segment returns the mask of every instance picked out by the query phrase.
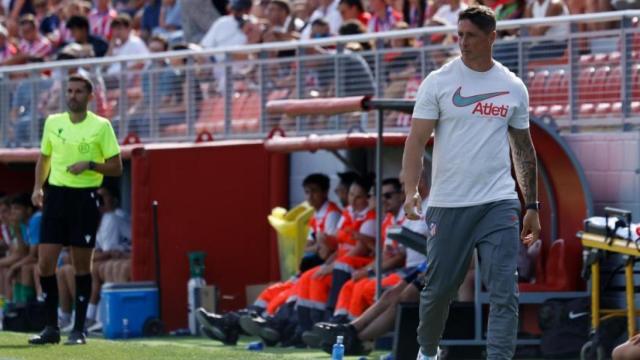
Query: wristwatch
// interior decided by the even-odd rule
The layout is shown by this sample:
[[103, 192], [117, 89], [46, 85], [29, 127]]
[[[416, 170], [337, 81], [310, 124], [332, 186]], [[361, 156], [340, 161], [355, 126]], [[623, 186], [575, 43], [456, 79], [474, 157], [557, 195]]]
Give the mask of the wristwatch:
[[541, 207], [541, 203], [539, 202], [535, 202], [533, 203], [527, 204], [525, 207], [526, 210], [532, 210], [539, 211]]
[[89, 163], [89, 169], [91, 170], [95, 170], [96, 164], [95, 162], [91, 161]]

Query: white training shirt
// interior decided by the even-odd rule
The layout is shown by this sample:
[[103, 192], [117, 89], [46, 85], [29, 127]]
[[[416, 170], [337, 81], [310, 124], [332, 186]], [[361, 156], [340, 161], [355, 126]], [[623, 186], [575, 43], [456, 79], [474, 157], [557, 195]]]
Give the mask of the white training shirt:
[[101, 218], [100, 223], [96, 236], [96, 248], [102, 251], [120, 251], [125, 252], [130, 250], [131, 230], [131, 225], [125, 212], [120, 209], [116, 209], [115, 211], [104, 213]]
[[477, 72], [467, 67], [459, 57], [428, 75], [419, 88], [413, 115], [414, 119], [438, 120], [434, 132], [432, 184], [429, 200], [430, 207], [460, 207], [473, 206], [508, 199], [518, 199], [514, 180], [511, 174], [511, 166], [508, 128], [525, 129], [529, 127], [528, 92], [523, 82], [503, 65], [495, 61], [493, 67], [485, 72]]

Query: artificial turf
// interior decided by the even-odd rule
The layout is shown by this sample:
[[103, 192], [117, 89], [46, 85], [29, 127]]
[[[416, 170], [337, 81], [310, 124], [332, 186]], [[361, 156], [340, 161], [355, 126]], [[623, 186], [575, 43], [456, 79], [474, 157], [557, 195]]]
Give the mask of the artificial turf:
[[[236, 347], [225, 346], [205, 338], [195, 337], [170, 337], [152, 338], [112, 341], [99, 338], [88, 338], [88, 345], [80, 346], [48, 345], [44, 346], [32, 346], [27, 344], [28, 334], [2, 331], [0, 335], [0, 360], [16, 360], [21, 359], [50, 360], [123, 359], [170, 359], [174, 360], [189, 359], [227, 359], [231, 360], [238, 359], [244, 360], [261, 359], [302, 359], [309, 360], [330, 359], [330, 355], [318, 350], [282, 348], [266, 348], [262, 351], [249, 351], [245, 349], [250, 340], [241, 341]], [[368, 359], [378, 359], [383, 352], [377, 352], [370, 355]], [[345, 357], [349, 359], [357, 359], [360, 357]]]

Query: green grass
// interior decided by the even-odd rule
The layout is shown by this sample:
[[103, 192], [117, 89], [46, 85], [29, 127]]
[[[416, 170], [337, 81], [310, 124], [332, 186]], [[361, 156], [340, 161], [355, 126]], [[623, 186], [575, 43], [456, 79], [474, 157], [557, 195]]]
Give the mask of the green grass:
[[[235, 347], [224, 346], [219, 343], [204, 338], [190, 337], [169, 337], [123, 341], [112, 341], [99, 338], [90, 338], [86, 346], [65, 346], [61, 345], [31, 346], [27, 344], [28, 334], [6, 332], [0, 332], [0, 360], [13, 360], [32, 359], [37, 360], [60, 359], [65, 360], [106, 359], [133, 359], [137, 360], [150, 359], [173, 359], [177, 360], [186, 359], [213, 359], [230, 360], [239, 359], [243, 360], [264, 359], [302, 359], [309, 360], [330, 359], [330, 355], [321, 351], [296, 349], [268, 348], [260, 352], [246, 351], [245, 347], [249, 340], [242, 341]], [[382, 352], [371, 354], [368, 359], [377, 359]], [[351, 360], [359, 357], [346, 357]]]

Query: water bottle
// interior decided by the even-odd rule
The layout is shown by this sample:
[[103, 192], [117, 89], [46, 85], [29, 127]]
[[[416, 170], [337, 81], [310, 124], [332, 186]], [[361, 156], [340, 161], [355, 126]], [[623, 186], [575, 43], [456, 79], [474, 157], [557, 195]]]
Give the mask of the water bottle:
[[125, 339], [129, 338], [129, 329], [128, 327], [129, 323], [127, 318], [123, 318], [122, 323], [123, 339]]
[[333, 346], [332, 355], [332, 360], [343, 360], [344, 354], [343, 336], [337, 336], [336, 342]]
[[247, 345], [246, 349], [250, 351], [262, 351], [264, 348], [264, 343], [261, 341], [254, 341], [256, 342], [252, 342]]

